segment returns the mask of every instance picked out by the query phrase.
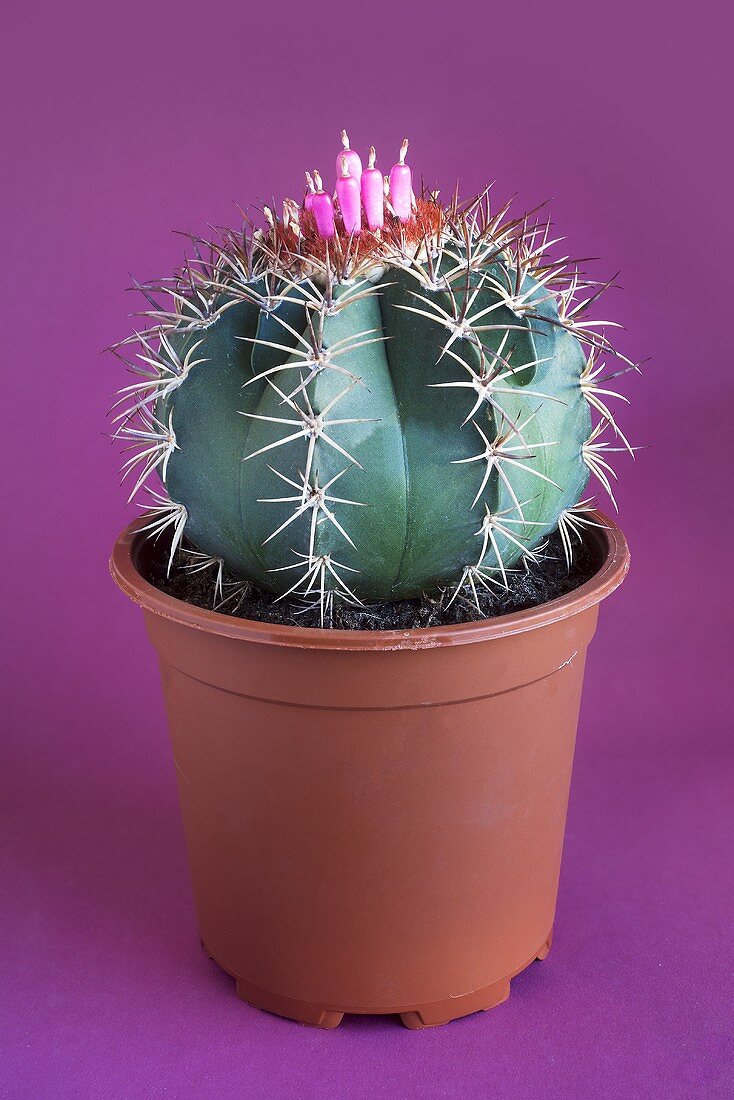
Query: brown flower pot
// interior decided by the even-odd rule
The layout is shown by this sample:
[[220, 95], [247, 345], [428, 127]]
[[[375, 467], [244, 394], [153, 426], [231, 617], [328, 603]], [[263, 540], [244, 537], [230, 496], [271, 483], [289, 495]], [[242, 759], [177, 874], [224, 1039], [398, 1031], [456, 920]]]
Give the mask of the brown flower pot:
[[550, 948], [585, 655], [597, 623], [598, 603], [622, 582], [630, 561], [622, 531], [605, 518], [608, 528], [587, 535], [600, 563], [595, 577], [569, 595], [529, 611], [472, 624], [392, 632], [321, 630], [240, 620], [186, 604], [162, 593], [145, 581], [146, 557], [156, 551], [133, 524], [120, 535], [111, 560], [112, 575], [122, 590], [143, 608], [148, 632], [159, 654], [202, 943], [208, 954], [236, 979], [239, 996], [260, 1008], [322, 1027], [336, 1027], [345, 1013], [398, 1013], [409, 1028], [435, 1025], [499, 1003], [509, 995], [510, 979]]

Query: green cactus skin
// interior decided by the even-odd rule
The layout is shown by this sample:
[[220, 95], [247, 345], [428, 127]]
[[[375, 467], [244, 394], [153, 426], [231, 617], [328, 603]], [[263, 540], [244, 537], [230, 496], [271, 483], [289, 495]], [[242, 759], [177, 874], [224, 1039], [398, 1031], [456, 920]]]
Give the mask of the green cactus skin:
[[[490, 583], [506, 583], [507, 572], [538, 552], [547, 536], [579, 507], [591, 471], [604, 475], [603, 455], [588, 447], [599, 390], [589, 378], [588, 352], [610, 351], [604, 336], [569, 321], [568, 294], [551, 287], [559, 276], [554, 268], [521, 260], [523, 241], [452, 212], [431, 241], [356, 264], [338, 277], [330, 264], [260, 260], [259, 270], [242, 272], [222, 249], [213, 270], [190, 284], [194, 295], [182, 295], [154, 360], [164, 366], [135, 394], [134, 411], [151, 412], [164, 437], [148, 465], [161, 473], [171, 505], [156, 507], [158, 531], [176, 514], [188, 544], [235, 575], [269, 591], [318, 597], [320, 588], [362, 601], [415, 597], [462, 584], [473, 571]], [[205, 315], [196, 305], [207, 298]]]

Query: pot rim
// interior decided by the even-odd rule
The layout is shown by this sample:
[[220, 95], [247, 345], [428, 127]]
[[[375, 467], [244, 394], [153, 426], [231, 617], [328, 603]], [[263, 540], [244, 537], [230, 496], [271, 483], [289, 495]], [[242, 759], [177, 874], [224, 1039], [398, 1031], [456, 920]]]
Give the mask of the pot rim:
[[590, 513], [592, 520], [604, 526], [587, 528], [585, 538], [599, 549], [602, 562], [595, 575], [570, 593], [527, 610], [464, 624], [382, 631], [337, 629], [288, 625], [238, 618], [187, 603], [159, 590], [141, 575], [137, 565], [144, 539], [145, 516], [133, 521], [125, 527], [116, 540], [109, 563], [111, 574], [119, 588], [134, 602], [146, 611], [191, 628], [237, 640], [270, 645], [325, 650], [381, 651], [407, 649], [416, 650], [479, 642], [530, 631], [576, 615], [596, 605], [621, 584], [629, 570], [630, 554], [626, 538], [617, 523], [599, 510]]

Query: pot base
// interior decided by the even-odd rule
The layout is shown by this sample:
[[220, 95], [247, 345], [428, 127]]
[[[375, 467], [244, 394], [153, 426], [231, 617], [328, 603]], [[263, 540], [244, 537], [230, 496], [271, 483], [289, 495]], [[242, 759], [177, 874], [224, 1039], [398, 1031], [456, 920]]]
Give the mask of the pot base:
[[442, 1025], [479, 1011], [487, 1011], [509, 999], [511, 979], [537, 960], [543, 960], [548, 956], [552, 943], [553, 929], [530, 960], [505, 978], [481, 989], [456, 997], [417, 1006], [402, 1006], [389, 1009], [380, 1009], [323, 1005], [289, 998], [258, 987], [234, 974], [215, 957], [202, 940], [202, 946], [205, 954], [236, 981], [237, 996], [252, 1006], [306, 1025], [326, 1029], [333, 1029], [339, 1026], [345, 1014], [374, 1015], [399, 1015], [404, 1025], [411, 1030], [419, 1030]]

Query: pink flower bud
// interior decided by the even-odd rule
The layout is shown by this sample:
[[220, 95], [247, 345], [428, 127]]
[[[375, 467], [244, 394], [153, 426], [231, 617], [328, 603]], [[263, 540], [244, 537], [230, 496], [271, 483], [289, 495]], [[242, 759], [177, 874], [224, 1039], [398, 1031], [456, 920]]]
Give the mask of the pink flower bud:
[[332, 197], [323, 190], [321, 177], [318, 172], [314, 171], [314, 180], [317, 189], [312, 196], [311, 211], [315, 219], [317, 231], [322, 238], [327, 239], [333, 238], [335, 234], [335, 227]]
[[361, 179], [361, 194], [368, 226], [373, 231], [382, 227], [384, 223], [384, 211], [383, 178], [380, 170], [375, 167], [376, 156], [374, 147], [370, 147], [368, 168], [363, 171]]
[[412, 212], [412, 173], [410, 167], [405, 164], [405, 158], [408, 147], [408, 138], [401, 144], [399, 160], [392, 168], [390, 172], [390, 193], [391, 203], [396, 215], [403, 224], [410, 220]]
[[342, 148], [336, 159], [336, 173], [338, 178], [342, 173], [342, 157], [346, 156], [348, 167], [348, 175], [354, 176], [359, 183], [362, 173], [362, 164], [361, 159], [358, 154], [349, 147], [349, 139], [346, 130], [342, 130], [341, 134]]
[[360, 181], [354, 176], [349, 174], [349, 165], [347, 155], [342, 153], [341, 160], [341, 173], [336, 183], [336, 191], [345, 229], [348, 234], [359, 234], [361, 227], [361, 208]]

